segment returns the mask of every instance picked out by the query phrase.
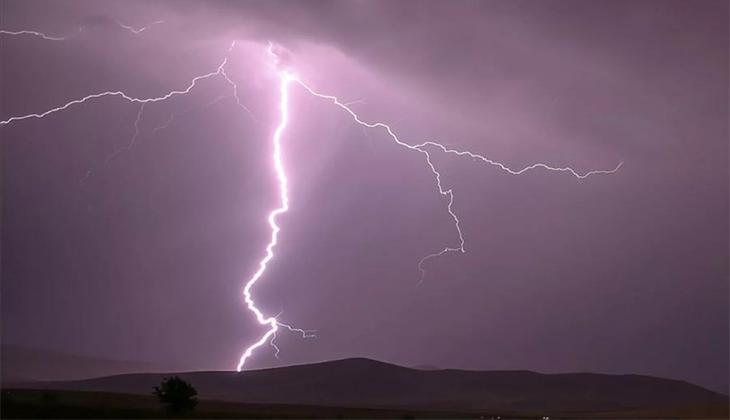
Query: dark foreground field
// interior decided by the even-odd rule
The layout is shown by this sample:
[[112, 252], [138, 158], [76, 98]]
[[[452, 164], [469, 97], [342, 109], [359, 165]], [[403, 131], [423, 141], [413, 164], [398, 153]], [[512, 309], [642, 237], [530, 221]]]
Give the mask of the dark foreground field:
[[[185, 418], [298, 419], [463, 419], [498, 418], [506, 419], [517, 418], [540, 418], [547, 414], [553, 419], [563, 418], [569, 419], [730, 419], [730, 407], [726, 405], [700, 406], [672, 409], [599, 412], [565, 412], [539, 413], [531, 411], [517, 412], [460, 412], [426, 411], [402, 409], [383, 409], [273, 404], [247, 404], [202, 400], [194, 412]], [[52, 391], [17, 389], [4, 389], [1, 396], [0, 419], [24, 418], [97, 418], [101, 419], [144, 418], [168, 418], [155, 398], [151, 396], [97, 392], [69, 391]]]
[[[167, 418], [155, 397], [138, 395], [97, 392], [69, 391], [52, 391], [13, 389], [4, 389], [2, 393], [2, 401], [0, 414], [3, 419], [20, 418]], [[308, 419], [347, 418], [354, 419], [363, 418], [382, 419], [417, 418], [477, 418], [481, 416], [473, 413], [432, 412], [405, 410], [330, 407], [302, 405], [266, 404], [247, 404], [201, 400], [194, 412], [186, 418], [243, 418], [258, 419], [277, 418]]]

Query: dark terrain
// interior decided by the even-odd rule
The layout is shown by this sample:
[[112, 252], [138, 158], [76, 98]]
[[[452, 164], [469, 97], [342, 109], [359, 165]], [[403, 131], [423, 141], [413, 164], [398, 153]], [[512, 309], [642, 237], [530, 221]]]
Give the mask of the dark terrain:
[[[379, 409], [355, 407], [337, 407], [298, 405], [249, 404], [202, 400], [194, 412], [186, 418], [249, 418], [334, 419], [338, 418], [359, 419], [405, 419], [410, 418], [447, 419], [451, 418], [474, 419], [500, 417], [504, 420], [515, 418], [541, 418], [546, 414], [552, 418], [581, 419], [664, 419], [672, 418], [693, 419], [728, 419], [728, 406], [703, 406], [678, 409], [596, 412], [542, 412], [536, 411], [510, 412], [493, 410], [480, 412], [432, 411], [413, 409]], [[166, 418], [165, 414], [154, 396], [75, 391], [7, 390], [3, 392], [1, 415], [5, 418]]]
[[[416, 370], [367, 359], [347, 359], [337, 361], [244, 372], [199, 372], [181, 373], [181, 377], [195, 385], [201, 398], [250, 403], [377, 407], [417, 407], [430, 410], [483, 410], [498, 407], [504, 410], [607, 411], [723, 404], [728, 397], [686, 382], [636, 375], [606, 375], [586, 373], [556, 374], [543, 374], [526, 371], [506, 371]], [[118, 375], [85, 380], [29, 383], [24, 387], [66, 390], [97, 391], [145, 395], [167, 375], [160, 373]]]

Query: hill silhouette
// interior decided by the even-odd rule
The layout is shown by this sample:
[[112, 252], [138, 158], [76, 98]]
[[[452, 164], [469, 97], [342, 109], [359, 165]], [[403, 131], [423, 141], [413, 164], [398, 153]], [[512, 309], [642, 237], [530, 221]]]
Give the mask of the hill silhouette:
[[103, 358], [72, 355], [50, 350], [28, 348], [20, 346], [2, 345], [0, 349], [0, 382], [7, 384], [22, 382], [43, 381], [76, 380], [130, 373], [141, 373], [183, 371], [190, 370], [189, 368], [132, 361], [126, 361]]
[[[686, 382], [639, 375], [610, 375], [586, 373], [544, 374], [528, 371], [417, 370], [368, 359], [357, 358], [302, 365], [242, 372], [193, 372], [178, 374], [182, 378], [193, 383], [202, 399], [252, 403], [361, 407], [405, 407], [426, 410], [485, 410], [496, 409], [514, 411], [537, 410], [558, 411], [608, 411], [654, 409], [728, 404], [728, 397]], [[51, 382], [26, 384], [31, 388], [110, 392], [148, 395], [152, 387], [159, 384], [165, 374], [146, 373], [121, 375], [76, 381]]]
[[412, 369], [421, 370], [442, 370], [442, 368], [432, 365], [427, 364], [423, 364], [421, 365], [417, 365], [412, 367]]

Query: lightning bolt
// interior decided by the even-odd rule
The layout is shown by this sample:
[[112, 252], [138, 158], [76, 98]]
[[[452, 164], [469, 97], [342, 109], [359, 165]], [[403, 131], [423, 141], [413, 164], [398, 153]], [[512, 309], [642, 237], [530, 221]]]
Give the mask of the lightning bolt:
[[280, 206], [269, 213], [268, 222], [271, 229], [271, 237], [266, 249], [266, 256], [260, 261], [258, 270], [254, 274], [246, 283], [243, 291], [244, 299], [248, 309], [255, 314], [257, 321], [262, 325], [268, 325], [269, 329], [259, 340], [247, 348], [241, 357], [236, 370], [241, 371], [246, 361], [256, 349], [274, 337], [280, 325], [276, 317], [266, 318], [256, 306], [251, 294], [251, 289], [259, 280], [263, 276], [268, 264], [274, 258], [274, 248], [278, 242], [278, 235], [280, 228], [276, 223], [276, 218], [289, 210], [288, 183], [282, 159], [281, 139], [289, 121], [289, 84], [296, 80], [293, 76], [284, 73], [281, 78], [280, 93], [280, 121], [273, 135], [273, 160], [279, 186]]
[[[288, 184], [281, 158], [282, 149], [281, 140], [289, 119], [289, 86], [295, 82], [315, 97], [327, 100], [348, 113], [356, 123], [368, 128], [383, 128], [397, 145], [422, 154], [435, 179], [439, 193], [448, 198], [447, 211], [453, 220], [459, 243], [458, 247], [446, 247], [442, 251], [423, 257], [417, 265], [422, 274], [420, 285], [423, 281], [426, 272], [422, 265], [428, 260], [440, 256], [448, 252], [465, 252], [465, 242], [458, 217], [453, 210], [454, 195], [452, 189], [444, 189], [441, 182], [441, 175], [432, 162], [431, 156], [426, 148], [432, 146], [440, 148], [443, 152], [475, 158], [496, 166], [512, 174], [517, 175], [533, 169], [541, 168], [553, 171], [568, 172], [580, 179], [599, 173], [614, 173], [620, 168], [621, 162], [615, 169], [608, 171], [594, 171], [581, 175], [569, 167], [559, 168], [540, 163], [515, 171], [502, 164], [479, 155], [447, 148], [439, 143], [427, 142], [417, 145], [411, 145], [400, 140], [388, 124], [380, 122], [370, 123], [362, 120], [350, 107], [353, 103], [343, 103], [335, 96], [319, 93], [315, 91], [293, 74], [287, 71], [280, 71], [280, 122], [273, 136], [274, 150], [274, 163], [279, 183], [281, 206], [270, 213], [268, 219], [272, 233], [266, 256], [260, 263], [259, 268], [243, 289], [247, 306], [256, 316], [259, 323], [270, 327], [260, 340], [248, 347], [240, 359], [236, 370], [241, 371], [246, 361], [256, 349], [269, 340], [276, 350], [275, 355], [278, 359], [279, 349], [274, 343], [279, 324], [276, 317], [266, 318], [256, 307], [250, 292], [253, 285], [263, 276], [268, 264], [274, 257], [274, 248], [277, 244], [277, 239], [280, 228], [276, 223], [276, 217], [289, 210]], [[276, 67], [281, 62], [274, 50], [273, 44], [269, 42], [268, 53]]]
[[[176, 118], [186, 114], [194, 110], [193, 106], [182, 111], [171, 114], [167, 121], [161, 125], [156, 127], [152, 130], [152, 134], [155, 134], [160, 131], [167, 129], [172, 123]], [[200, 108], [204, 109], [215, 105], [224, 99], [229, 97], [232, 95], [221, 95], [212, 101], [200, 107]]]
[[137, 35], [145, 31], [154, 26], [165, 22], [163, 20], [159, 20], [151, 23], [150, 24], [139, 29], [135, 29], [135, 28], [124, 24], [118, 21], [116, 22], [118, 26], [131, 32]]
[[14, 31], [0, 30], [0, 34], [5, 35], [11, 35], [15, 36], [26, 35], [30, 35], [40, 37], [45, 40], [52, 41], [64, 41], [74, 36], [84, 29], [80, 26], [77, 31], [72, 34], [66, 36], [60, 37], [53, 37], [37, 31], [29, 30]]
[[[459, 219], [452, 207], [454, 202], [453, 190], [444, 188], [441, 182], [441, 175], [431, 160], [431, 156], [427, 149], [430, 146], [438, 148], [445, 153], [460, 156], [468, 156], [474, 159], [478, 159], [484, 162], [497, 167], [513, 175], [518, 175], [537, 168], [558, 172], [567, 172], [579, 179], [584, 179], [592, 175], [601, 174], [612, 174], [619, 170], [624, 162], [620, 162], [613, 170], [599, 170], [591, 171], [581, 175], [570, 167], [553, 167], [540, 162], [526, 167], [520, 170], [514, 170], [501, 163], [492, 160], [480, 155], [467, 151], [461, 151], [448, 148], [442, 144], [430, 141], [415, 145], [408, 144], [400, 140], [389, 125], [382, 122], [369, 123], [362, 120], [350, 107], [348, 103], [342, 103], [336, 96], [318, 93], [299, 79], [294, 79], [297, 83], [313, 96], [328, 100], [345, 111], [353, 118], [355, 122], [367, 128], [382, 128], [396, 144], [409, 150], [421, 153], [424, 157], [428, 167], [434, 176], [439, 194], [448, 198], [447, 211], [453, 221], [458, 238], [458, 246], [446, 247], [440, 251], [423, 257], [418, 264], [418, 268], [422, 274], [421, 280], [418, 285], [423, 282], [426, 272], [423, 266], [426, 261], [443, 255], [450, 252], [465, 252], [465, 242]], [[272, 51], [271, 44], [268, 50]]]
[[53, 108], [41, 113], [33, 113], [21, 116], [11, 117], [5, 120], [0, 121], [0, 125], [6, 125], [13, 122], [36, 118], [37, 119], [43, 118], [54, 113], [65, 110], [75, 105], [81, 104], [91, 100], [107, 97], [120, 97], [129, 102], [142, 104], [160, 102], [164, 101], [172, 97], [187, 94], [194, 88], [199, 81], [221, 74], [223, 68], [227, 63], [227, 56], [218, 67], [217, 70], [203, 75], [197, 76], [191, 80], [190, 84], [186, 89], [172, 91], [162, 96], [147, 98], [138, 98], [130, 96], [121, 91], [109, 91], [88, 95], [79, 99], [73, 100], [59, 107]]
[[[267, 317], [257, 307], [252, 295], [252, 288], [262, 277], [275, 255], [274, 251], [278, 243], [278, 236], [281, 230], [277, 223], [277, 218], [289, 210], [288, 181], [282, 158], [283, 151], [282, 142], [289, 120], [290, 87], [295, 84], [313, 96], [330, 102], [350, 115], [354, 121], [365, 129], [383, 129], [395, 144], [408, 150], [421, 154], [434, 179], [438, 192], [448, 200], [446, 210], [453, 221], [457, 239], [456, 244], [424, 257], [419, 261], [417, 266], [421, 273], [421, 285], [426, 273], [424, 264], [429, 260], [451, 252], [465, 253], [465, 242], [459, 219], [453, 208], [454, 200], [453, 190], [444, 188], [441, 181], [441, 174], [433, 163], [430, 150], [436, 150], [446, 154], [469, 157], [497, 167], [513, 175], [518, 175], [531, 170], [541, 169], [556, 172], [565, 172], [581, 180], [595, 174], [613, 174], [621, 168], [622, 162], [610, 170], [598, 170], [580, 174], [569, 167], [553, 167], [541, 162], [516, 170], [481, 155], [448, 147], [440, 143], [429, 141], [413, 145], [400, 140], [388, 124], [381, 122], [365, 122], [350, 107], [363, 101], [343, 102], [335, 96], [317, 92], [289, 71], [276, 71], [279, 78], [279, 122], [272, 136], [273, 150], [273, 162], [279, 189], [279, 206], [270, 212], [267, 220], [272, 233], [257, 270], [246, 282], [243, 291], [246, 308], [254, 314], [258, 323], [268, 328], [261, 338], [249, 346], [240, 357], [237, 367], [239, 373], [255, 350], [267, 343], [276, 351], [274, 355], [278, 360], [280, 350], [275, 341], [280, 328], [301, 334], [303, 338], [314, 337], [313, 331], [296, 328], [278, 321], [283, 311], [273, 317]], [[193, 78], [187, 88], [170, 92], [162, 96], [142, 99], [130, 96], [120, 91], [110, 91], [89, 95], [44, 112], [12, 117], [0, 122], [0, 126], [33, 118], [39, 119], [91, 100], [107, 97], [119, 97], [129, 102], [141, 104], [134, 124], [135, 132], [129, 145], [110, 155], [101, 166], [87, 173], [84, 180], [95, 170], [101, 169], [118, 154], [133, 147], [140, 133], [139, 124], [146, 105], [164, 101], [175, 96], [188, 94], [200, 81], [217, 76], [223, 77], [232, 88], [237, 106], [254, 117], [238, 96], [238, 87], [226, 72], [228, 57], [237, 42], [233, 41], [222, 63], [212, 72]], [[52, 41], [69, 39], [53, 37], [34, 31], [0, 31], [2, 35], [34, 35]], [[274, 51], [273, 44], [269, 43], [267, 51], [276, 69], [282, 61]], [[123, 28], [137, 34], [163, 21], [158, 21], [140, 29], [135, 29], [117, 22]], [[179, 113], [172, 115], [166, 123], [154, 129], [154, 133], [167, 127]], [[206, 106], [216, 103], [226, 96], [225, 94]]]
[[138, 113], [134, 123], [134, 133], [128, 145], [123, 147], [119, 149], [115, 152], [107, 156], [103, 163], [99, 166], [91, 169], [87, 171], [83, 178], [79, 180], [79, 184], [83, 186], [92, 173], [99, 170], [104, 168], [110, 161], [123, 152], [131, 149], [134, 145], [140, 133], [139, 125], [144, 109], [146, 102], [142, 102]]
[[[69, 39], [76, 35], [83, 30], [83, 27], [79, 27], [75, 32], [67, 36], [57, 37], [47, 35], [41, 32], [30, 30], [11, 31], [5, 30], [0, 30], [0, 34], [5, 35], [12, 35], [16, 36], [21, 35], [29, 35], [36, 36], [49, 41], [64, 41]], [[159, 20], [139, 29], [135, 28], [116, 20], [116, 24], [120, 27], [131, 32], [136, 35], [141, 33], [156, 25], [164, 23], [164, 20]]]

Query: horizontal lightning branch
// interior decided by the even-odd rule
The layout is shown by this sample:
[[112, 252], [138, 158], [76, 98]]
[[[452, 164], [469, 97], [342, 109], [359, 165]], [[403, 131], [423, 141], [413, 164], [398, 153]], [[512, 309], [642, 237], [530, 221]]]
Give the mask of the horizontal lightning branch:
[[[11, 31], [7, 30], [0, 30], [0, 35], [11, 35], [15, 36], [24, 35], [29, 35], [39, 37], [45, 40], [52, 41], [65, 41], [79, 34], [84, 28], [83, 26], [78, 28], [75, 32], [69, 35], [61, 37], [56, 37], [47, 35], [41, 32], [30, 30]], [[118, 21], [115, 22], [118, 26], [136, 35], [137, 35], [147, 30], [156, 25], [164, 23], [164, 20], [158, 20], [148, 25], [138, 29]]]
[[0, 35], [12, 35], [16, 36], [23, 35], [27, 35], [36, 36], [49, 41], [63, 41], [68, 39], [79, 33], [83, 28], [79, 27], [77, 31], [70, 35], [62, 37], [57, 37], [49, 36], [43, 33], [35, 31], [29, 30], [14, 31], [0, 30]]
[[591, 175], [616, 173], [624, 162], [619, 163], [613, 170], [601, 170], [591, 171], [581, 175], [569, 167], [554, 167], [541, 163], [534, 164], [519, 170], [514, 170], [501, 163], [492, 160], [480, 155], [467, 151], [458, 151], [447, 147], [439, 143], [429, 141], [416, 145], [411, 145], [400, 140], [393, 131], [390, 126], [382, 122], [370, 123], [364, 121], [350, 108], [348, 103], [343, 103], [335, 96], [318, 93], [299, 79], [295, 80], [308, 92], [316, 97], [328, 100], [347, 112], [358, 124], [368, 128], [383, 128], [394, 142], [398, 145], [423, 154], [426, 162], [434, 176], [439, 193], [448, 198], [447, 211], [454, 222], [455, 229], [458, 236], [458, 247], [445, 247], [442, 251], [425, 256], [418, 262], [418, 267], [422, 274], [421, 280], [418, 284], [422, 283], [426, 273], [423, 264], [428, 260], [442, 255], [449, 252], [465, 252], [465, 242], [458, 217], [453, 210], [454, 195], [452, 189], [444, 189], [441, 182], [441, 175], [431, 160], [431, 156], [427, 150], [428, 146], [436, 147], [445, 153], [471, 157], [495, 166], [513, 175], [519, 175], [530, 170], [540, 168], [557, 172], [567, 172], [579, 179], [584, 179]]
[[158, 25], [164, 23], [164, 21], [163, 20], [159, 20], [139, 29], [135, 29], [135, 28], [124, 24], [118, 21], [116, 22], [118, 26], [119, 26], [131, 32], [136, 35], [141, 33], [156, 25]]
[[139, 98], [133, 97], [121, 91], [109, 91], [88, 95], [82, 98], [71, 101], [61, 106], [50, 109], [42, 113], [34, 113], [21, 116], [11, 117], [8, 119], [0, 121], [0, 125], [6, 125], [12, 122], [35, 118], [43, 118], [54, 113], [65, 110], [75, 105], [81, 104], [91, 100], [107, 97], [118, 97], [134, 103], [150, 103], [161, 102], [175, 96], [188, 94], [196, 85], [199, 81], [210, 78], [217, 75], [222, 74], [222, 69], [227, 63], [227, 57], [216, 71], [193, 78], [189, 86], [183, 90], [172, 91], [162, 96], [149, 98]]

